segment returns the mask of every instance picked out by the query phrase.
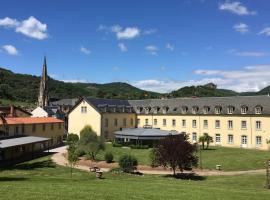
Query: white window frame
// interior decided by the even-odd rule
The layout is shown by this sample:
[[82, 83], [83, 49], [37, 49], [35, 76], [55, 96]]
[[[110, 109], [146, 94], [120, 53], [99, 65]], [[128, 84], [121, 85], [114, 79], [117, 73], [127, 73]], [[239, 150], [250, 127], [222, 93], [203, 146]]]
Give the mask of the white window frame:
[[[242, 130], [246, 130], [247, 128], [247, 121], [246, 120], [242, 120], [241, 123], [241, 128]], [[245, 126], [242, 125], [246, 124], [245, 125]]]
[[255, 123], [255, 127], [257, 131], [261, 131], [262, 129], [262, 122], [260, 121], [256, 121]]
[[228, 120], [228, 129], [231, 130], [233, 129], [233, 120]]
[[257, 106], [256, 108], [255, 106], [255, 114], [262, 114], [262, 107], [261, 106]]
[[247, 135], [241, 135], [241, 146], [243, 147], [247, 147], [248, 143], [248, 139]]
[[182, 127], [185, 128], [187, 127], [187, 124], [186, 119], [182, 119]]
[[228, 144], [233, 144], [234, 142], [234, 135], [232, 134], [228, 134]]
[[[256, 136], [255, 139], [255, 143], [257, 147], [262, 146], [262, 136]], [[260, 139], [260, 140], [257, 139], [261, 138]], [[258, 143], [258, 141], [259, 141], [259, 142]]]
[[208, 120], [203, 120], [203, 125], [204, 129], [207, 129], [208, 127]]
[[[215, 120], [215, 127], [216, 129], [220, 129], [221, 127], [220, 120]], [[218, 127], [217, 125], [218, 123]]]
[[197, 120], [192, 120], [192, 126], [193, 128], [197, 128]]
[[164, 127], [168, 124], [167, 123], [166, 119], [163, 119], [163, 125]]
[[221, 144], [221, 134], [217, 133], [215, 135], [215, 143], [217, 144]]
[[248, 107], [245, 106], [241, 107], [241, 114], [247, 114], [247, 108]]
[[176, 120], [174, 119], [172, 119], [172, 126], [175, 127], [176, 125]]
[[192, 134], [192, 141], [193, 143], [197, 142], [197, 134], [198, 133], [194, 132]]

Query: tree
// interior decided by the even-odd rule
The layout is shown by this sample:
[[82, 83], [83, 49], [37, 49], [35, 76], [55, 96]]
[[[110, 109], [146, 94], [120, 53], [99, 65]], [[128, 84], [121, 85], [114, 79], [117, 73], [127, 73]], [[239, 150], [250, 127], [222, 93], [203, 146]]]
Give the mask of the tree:
[[205, 141], [206, 143], [206, 149], [210, 148], [209, 147], [209, 145], [212, 141], [213, 143], [213, 138], [206, 133], [204, 135], [199, 137], [199, 142], [202, 143], [202, 148], [205, 149]]
[[92, 160], [95, 160], [96, 156], [100, 150], [104, 150], [105, 148], [105, 143], [103, 138], [98, 136], [97, 135], [89, 125], [87, 125], [81, 130], [80, 135], [79, 146], [80, 150], [84, 151]]
[[70, 133], [69, 135], [68, 133], [67, 142], [68, 146], [70, 144], [76, 144], [79, 140], [79, 136], [76, 134]]
[[160, 140], [159, 142], [154, 148], [153, 152], [155, 161], [158, 166], [162, 166], [166, 167], [170, 166], [172, 168], [174, 176], [177, 174], [175, 172], [178, 167], [181, 172], [185, 169], [189, 169], [193, 167], [193, 166], [197, 166], [198, 160], [197, 156], [195, 154], [196, 150], [196, 146], [195, 144], [191, 144], [188, 140], [188, 136], [185, 134], [179, 134], [177, 135], [171, 135], [165, 138]]
[[70, 166], [71, 178], [72, 178], [73, 173], [73, 169], [78, 161], [79, 158], [78, 153], [78, 142], [70, 142], [68, 148], [67, 147], [68, 155], [68, 161]]

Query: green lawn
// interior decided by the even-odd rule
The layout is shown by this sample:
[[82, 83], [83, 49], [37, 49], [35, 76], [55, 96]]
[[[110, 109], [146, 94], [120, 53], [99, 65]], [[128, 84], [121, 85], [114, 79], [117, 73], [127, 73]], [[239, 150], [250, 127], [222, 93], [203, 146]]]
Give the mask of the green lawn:
[[[248, 149], [230, 148], [218, 147], [214, 147], [211, 149], [202, 151], [202, 158], [203, 168], [211, 169], [215, 169], [215, 166], [218, 164], [222, 165], [222, 169], [225, 171], [245, 170], [256, 169], [260, 169], [265, 168], [264, 163], [266, 159], [270, 159], [270, 151], [264, 151]], [[130, 154], [136, 156], [139, 162], [139, 164], [150, 165], [150, 157], [149, 159], [150, 150], [140, 149], [132, 149], [128, 148], [114, 147], [110, 144], [106, 144], [106, 150], [99, 153], [97, 158], [104, 161], [104, 153], [108, 151], [112, 152], [115, 158], [114, 161], [118, 161], [119, 157], [124, 154]]]
[[186, 199], [184, 200], [213, 199], [218, 199], [222, 200], [231, 199], [244, 200], [269, 199], [270, 195], [270, 190], [264, 189], [265, 176], [261, 175], [251, 175], [228, 177], [208, 177], [203, 180], [182, 180], [170, 178], [162, 176], [146, 175], [140, 176], [121, 174], [114, 174], [108, 173], [104, 174], [105, 179], [101, 180], [96, 180], [93, 174], [76, 170], [72, 181], [70, 178], [69, 168], [56, 166], [50, 162], [49, 157], [46, 157], [16, 166], [12, 169], [5, 170], [0, 172], [0, 199], [7, 200], [15, 200], [25, 199], [29, 200], [58, 199], [93, 199], [98, 200], [102, 199], [107, 200], [115, 199], [120, 200], [134, 199], [163, 200]]

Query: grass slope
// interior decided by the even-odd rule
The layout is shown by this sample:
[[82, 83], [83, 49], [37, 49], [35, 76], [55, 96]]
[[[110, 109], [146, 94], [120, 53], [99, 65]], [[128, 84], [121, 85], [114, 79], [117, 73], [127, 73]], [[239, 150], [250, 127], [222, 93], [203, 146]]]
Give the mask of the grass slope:
[[[265, 163], [266, 159], [270, 159], [270, 151], [264, 151], [249, 149], [230, 148], [220, 147], [214, 147], [211, 149], [202, 151], [202, 158], [203, 168], [208, 169], [215, 169], [215, 166], [218, 164], [222, 165], [222, 169], [225, 171], [250, 170], [255, 169], [260, 169], [265, 168]], [[105, 152], [112, 152], [114, 156], [114, 161], [118, 161], [119, 157], [124, 154], [130, 154], [135, 156], [138, 160], [140, 164], [146, 165], [150, 165], [150, 160], [149, 156], [150, 152], [150, 149], [132, 149], [128, 148], [114, 147], [113, 148], [111, 144], [107, 144], [106, 151], [102, 151], [99, 153], [97, 158], [100, 160], [104, 160], [104, 156]]]
[[114, 174], [108, 173], [104, 174], [105, 179], [100, 180], [96, 180], [94, 174], [75, 170], [72, 181], [70, 178], [69, 168], [60, 167], [53, 164], [47, 156], [30, 162], [21, 164], [14, 167], [0, 172], [0, 199], [9, 200], [19, 200], [65, 199], [112, 200], [110, 199], [124, 200], [128, 199], [135, 200], [143, 199], [154, 200], [162, 200], [167, 199], [172, 200], [176, 199], [195, 200], [206, 199], [210, 200], [215, 199], [225, 200], [229, 199], [248, 200], [252, 200], [269, 199], [270, 194], [270, 190], [264, 189], [265, 180], [265, 176], [261, 175], [251, 175], [228, 177], [208, 177], [200, 181], [190, 180], [179, 180], [160, 176], [148, 175], [140, 176], [121, 174]]

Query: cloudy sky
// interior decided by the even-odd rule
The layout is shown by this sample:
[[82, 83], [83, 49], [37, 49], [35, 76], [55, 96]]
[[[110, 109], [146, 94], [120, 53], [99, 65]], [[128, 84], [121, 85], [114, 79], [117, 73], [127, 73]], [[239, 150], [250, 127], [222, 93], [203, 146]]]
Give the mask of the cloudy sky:
[[73, 82], [89, 82], [104, 83], [116, 81], [126, 82], [143, 89], [161, 92], [168, 92], [189, 85], [198, 85], [213, 82], [217, 84], [219, 88], [232, 89], [238, 91], [257, 91], [270, 84], [270, 0], [169, 0], [146, 0], [116, 0], [112, 1], [102, 0], [73, 0], [49, 0], [43, 1], [39, 0], [17, 1], [10, 0], [1, 3], [0, 10], [0, 66], [18, 73], [24, 73], [40, 75], [44, 54], [48, 59], [48, 69], [50, 76], [56, 79]]

